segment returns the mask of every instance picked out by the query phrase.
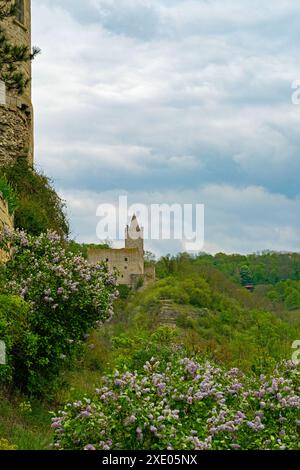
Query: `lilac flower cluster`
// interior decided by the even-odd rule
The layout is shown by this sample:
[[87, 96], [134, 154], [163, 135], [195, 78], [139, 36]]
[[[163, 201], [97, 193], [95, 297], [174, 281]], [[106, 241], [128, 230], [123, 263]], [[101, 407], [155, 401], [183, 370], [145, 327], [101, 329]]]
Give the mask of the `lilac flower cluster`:
[[55, 430], [55, 442], [62, 449], [81, 449], [88, 448], [103, 449], [103, 443], [111, 449], [121, 450], [140, 449], [193, 449], [197, 450], [220, 449], [299, 449], [300, 400], [299, 393], [299, 371], [287, 363], [282, 364], [271, 377], [244, 376], [237, 368], [227, 371], [201, 360], [185, 358], [181, 359], [174, 357], [170, 363], [165, 366], [153, 358], [146, 363], [142, 372], [117, 372], [112, 376], [105, 379], [105, 386], [97, 390], [96, 396], [89, 402], [89, 406], [82, 402], [79, 406], [69, 405], [55, 417], [55, 425], [60, 431]]
[[26, 371], [31, 379], [37, 384], [34, 367], [42, 377], [40, 381], [45, 382], [46, 374], [57, 375], [63, 362], [71, 360], [81, 345], [83, 336], [89, 329], [100, 326], [111, 319], [113, 314], [113, 304], [117, 296], [116, 279], [107, 272], [107, 268], [103, 265], [90, 266], [84, 258], [68, 251], [67, 244], [55, 233], [49, 232], [38, 237], [29, 236], [22, 231], [13, 231], [5, 230], [1, 236], [0, 247], [11, 251], [11, 257], [5, 268], [7, 282], [6, 286], [9, 293], [21, 296], [31, 307], [29, 326], [31, 333], [27, 338], [32, 338], [33, 344], [28, 346], [28, 350], [24, 352], [30, 356], [24, 357], [24, 364], [31, 364], [31, 371]]

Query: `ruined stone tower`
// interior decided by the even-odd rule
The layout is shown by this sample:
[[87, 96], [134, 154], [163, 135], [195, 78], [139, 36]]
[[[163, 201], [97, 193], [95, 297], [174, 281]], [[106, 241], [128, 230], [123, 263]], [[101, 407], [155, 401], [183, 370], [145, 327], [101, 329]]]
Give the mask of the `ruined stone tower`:
[[106, 263], [110, 273], [118, 272], [118, 283], [121, 285], [126, 285], [132, 287], [138, 286], [140, 282], [146, 284], [155, 280], [155, 266], [146, 266], [144, 259], [144, 230], [139, 225], [135, 214], [132, 218], [130, 225], [127, 225], [125, 232], [125, 248], [118, 249], [93, 246], [88, 248], [88, 260], [90, 264]]
[[136, 215], [133, 215], [130, 226], [127, 225], [125, 235], [125, 248], [132, 249], [132, 248], [137, 249], [138, 249], [142, 256], [144, 256], [144, 229], [139, 226], [138, 221]]
[[[26, 158], [29, 164], [33, 165], [33, 110], [31, 100], [31, 81], [21, 96], [7, 91], [3, 82], [0, 81], [0, 165], [22, 158]], [[8, 38], [13, 44], [20, 45], [26, 45], [31, 49], [31, 0], [17, 0], [17, 14], [15, 18], [10, 18], [3, 27]], [[27, 78], [31, 79], [31, 62], [22, 64], [22, 70]]]

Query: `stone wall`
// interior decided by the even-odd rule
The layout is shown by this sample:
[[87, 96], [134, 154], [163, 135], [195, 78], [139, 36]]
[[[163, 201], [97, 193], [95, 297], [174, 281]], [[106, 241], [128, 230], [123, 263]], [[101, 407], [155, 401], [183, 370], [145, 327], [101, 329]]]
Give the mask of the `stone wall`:
[[118, 283], [122, 285], [126, 285], [134, 288], [139, 287], [141, 280], [143, 284], [147, 284], [155, 279], [155, 266], [149, 266], [145, 267], [144, 254], [144, 249], [143, 228], [140, 228], [135, 214], [132, 218], [130, 226], [126, 226], [125, 248], [117, 249], [110, 248], [92, 247], [88, 248], [88, 262], [93, 265], [101, 263], [106, 263], [111, 274], [115, 271], [119, 272], [118, 279]]
[[[1, 193], [0, 194], [0, 233], [4, 225], [12, 229], [13, 227], [13, 217], [9, 214], [7, 202], [3, 199]], [[7, 254], [0, 250], [0, 262], [6, 261], [7, 259]]]
[[[24, 93], [21, 96], [5, 91], [3, 100], [3, 82], [1, 87], [0, 116], [0, 165], [13, 161], [17, 158], [26, 157], [32, 166], [33, 160], [33, 112], [31, 100], [31, 84], [28, 85]], [[21, 23], [15, 19], [10, 18], [4, 26], [5, 32], [7, 36], [13, 44], [20, 45], [26, 45], [31, 48], [31, 0], [24, 0], [24, 22]], [[31, 62], [22, 65], [22, 70], [26, 76], [31, 80]]]
[[155, 265], [149, 265], [144, 267], [144, 285], [146, 285], [155, 281], [156, 277], [156, 270]]
[[112, 249], [90, 248], [88, 251], [88, 262], [91, 264], [95, 264], [103, 262], [108, 264], [109, 272], [112, 272], [116, 269], [119, 273], [118, 280], [119, 284], [129, 285], [131, 286], [134, 281], [134, 276], [144, 276], [144, 263], [143, 256], [139, 250], [135, 248]]
[[33, 155], [32, 148], [32, 129], [31, 112], [27, 113], [24, 109], [22, 111], [22, 104], [16, 105], [8, 104], [4, 106], [0, 106], [0, 165], [12, 162], [20, 158], [27, 158], [30, 164], [32, 164]]

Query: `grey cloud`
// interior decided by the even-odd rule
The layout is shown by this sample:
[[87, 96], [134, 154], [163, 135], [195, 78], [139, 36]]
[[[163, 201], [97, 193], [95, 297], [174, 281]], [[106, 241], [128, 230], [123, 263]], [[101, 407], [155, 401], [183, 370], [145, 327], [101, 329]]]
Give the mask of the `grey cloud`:
[[[33, 0], [33, 40], [44, 52], [34, 63], [34, 94], [36, 125], [36, 162], [52, 176], [71, 204], [74, 192], [118, 190], [127, 191], [158, 191], [164, 201], [166, 192], [171, 191], [179, 197], [189, 187], [195, 196], [198, 188], [227, 186], [238, 189], [233, 195], [239, 199], [243, 187], [262, 187], [267, 194], [279, 194], [295, 202], [299, 193], [299, 128], [300, 108], [291, 104], [291, 82], [300, 77], [300, 65], [297, 57], [299, 4], [296, 0], [258, 2], [226, 0], [194, 1], [91, 0], [87, 1]], [[219, 221], [214, 230], [209, 231], [211, 246], [232, 247], [229, 234], [240, 249], [272, 246], [295, 246], [297, 239], [297, 222], [285, 225], [284, 219], [274, 228], [260, 228], [259, 211], [252, 210], [256, 242], [244, 223], [250, 213], [239, 209], [234, 216], [234, 224], [230, 224], [231, 206], [227, 196], [220, 211], [216, 209], [216, 202], [208, 204], [208, 216]], [[93, 225], [91, 216], [81, 217], [72, 209], [73, 230], [87, 238]], [[294, 217], [297, 205], [280, 203], [280, 207]], [[267, 207], [267, 197], [262, 197], [260, 202], [263, 212]], [[275, 231], [282, 226], [282, 245]], [[205, 191], [204, 195], [209, 202], [213, 197]]]
[[145, 0], [94, 0], [94, 4], [98, 11], [101, 24], [112, 33], [136, 37], [143, 40], [147, 40], [154, 37], [158, 30], [159, 19], [159, 14], [152, 2]]
[[[205, 250], [212, 252], [224, 251], [229, 253], [236, 252], [253, 252], [268, 249], [297, 251], [300, 241], [300, 236], [297, 218], [294, 215], [300, 211], [300, 198], [288, 198], [279, 194], [270, 193], [260, 187], [254, 186], [238, 188], [231, 185], [208, 185], [192, 190], [185, 189], [178, 194], [177, 190], [159, 191], [149, 193], [133, 190], [128, 193], [128, 204], [142, 203], [148, 205], [154, 203], [179, 203], [183, 204], [192, 203], [205, 203]], [[76, 222], [75, 226], [83, 227], [83, 231], [80, 235], [80, 239], [97, 242], [96, 233], [96, 225], [99, 220], [96, 216], [96, 210], [99, 204], [106, 203], [117, 205], [119, 195], [126, 195], [125, 191], [73, 191], [62, 193], [68, 200], [72, 220]], [[172, 240], [170, 242], [147, 240], [146, 247], [158, 254], [169, 252], [174, 253], [183, 249], [179, 242]]]

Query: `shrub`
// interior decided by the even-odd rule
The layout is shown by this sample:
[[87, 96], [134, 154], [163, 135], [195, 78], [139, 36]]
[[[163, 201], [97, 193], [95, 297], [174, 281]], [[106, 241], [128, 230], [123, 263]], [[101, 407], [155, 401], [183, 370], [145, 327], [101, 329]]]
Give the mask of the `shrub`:
[[17, 198], [15, 192], [5, 176], [0, 176], [0, 194], [2, 194], [3, 199], [7, 201], [8, 205], [9, 213], [13, 214], [17, 207]]
[[86, 259], [88, 258], [88, 245], [86, 244], [80, 244], [73, 240], [71, 240], [67, 242], [68, 246], [67, 247], [69, 251], [78, 256], [80, 256]]
[[130, 294], [132, 291], [130, 287], [126, 285], [119, 285], [118, 288], [119, 294], [119, 298], [123, 300], [124, 300], [128, 299]]
[[11, 444], [8, 440], [1, 438], [0, 441], [0, 451], [10, 451], [15, 450], [17, 449], [15, 445]]
[[300, 292], [296, 289], [291, 287], [286, 290], [285, 305], [288, 310], [300, 309]]
[[52, 187], [52, 182], [44, 175], [29, 167], [26, 161], [20, 160], [16, 164], [0, 168], [0, 191], [2, 191], [1, 186], [1, 180], [7, 181], [16, 194], [18, 202], [17, 207], [13, 197], [10, 197], [11, 210], [15, 210], [15, 227], [24, 230], [30, 234], [35, 235], [45, 232], [50, 229], [57, 232], [62, 236], [68, 235], [69, 228], [65, 213], [65, 205]]
[[5, 231], [2, 236], [2, 247], [13, 246], [12, 257], [3, 268], [6, 279], [5, 290], [20, 296], [30, 305], [29, 330], [19, 351], [14, 360], [14, 378], [16, 385], [32, 393], [41, 394], [48, 389], [61, 369], [73, 360], [88, 330], [100, 324], [112, 316], [112, 303], [115, 297], [115, 279], [107, 273], [105, 266], [90, 266], [83, 258], [65, 250], [60, 237], [52, 232], [35, 237], [20, 231], [12, 232]]
[[133, 339], [128, 337], [126, 333], [122, 333], [118, 336], [114, 336], [111, 338], [112, 348], [115, 349], [131, 347], [134, 345], [134, 341]]
[[163, 326], [159, 326], [156, 330], [151, 336], [151, 340], [159, 344], [160, 345], [170, 345], [178, 338], [179, 334], [179, 330], [176, 328], [164, 325]]
[[117, 372], [106, 379], [105, 386], [97, 390], [95, 396], [91, 399], [86, 398], [69, 404], [52, 419], [55, 448], [67, 450], [135, 450], [139, 449], [154, 450], [257, 449], [299, 449], [299, 416], [300, 398], [298, 394], [300, 374], [292, 363], [285, 363], [270, 377], [263, 376], [246, 378], [238, 369], [224, 370], [214, 365], [197, 360], [173, 358], [168, 365], [164, 366], [154, 359], [146, 363], [143, 372]]
[[0, 295], [0, 340], [5, 343], [6, 351], [6, 364], [0, 366], [0, 383], [10, 383], [13, 381], [16, 359], [20, 353], [25, 338], [28, 330], [28, 322], [29, 306], [22, 298], [15, 296]]

